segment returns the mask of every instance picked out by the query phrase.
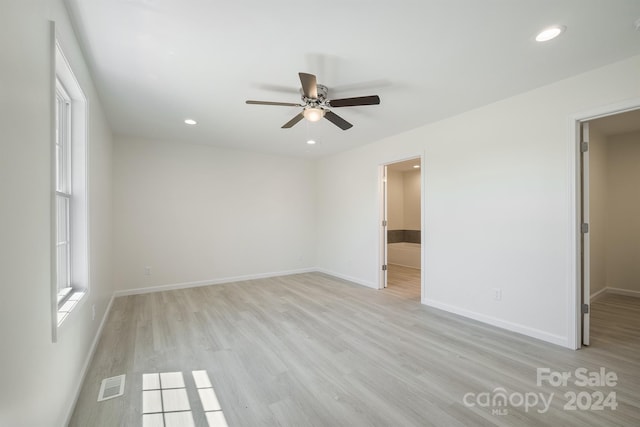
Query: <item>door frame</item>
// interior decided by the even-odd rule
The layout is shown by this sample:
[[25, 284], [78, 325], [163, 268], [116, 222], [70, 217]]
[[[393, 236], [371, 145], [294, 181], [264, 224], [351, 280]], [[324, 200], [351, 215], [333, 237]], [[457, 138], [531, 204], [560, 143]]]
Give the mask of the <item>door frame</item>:
[[[581, 229], [583, 220], [582, 197], [582, 173], [583, 169], [581, 151], [581, 131], [582, 123], [600, 118], [640, 109], [640, 98], [635, 98], [618, 103], [604, 106], [572, 115], [569, 119], [569, 137], [568, 144], [569, 156], [569, 181], [570, 185], [569, 194], [571, 200], [569, 216], [569, 259], [572, 264], [568, 299], [569, 304], [568, 311], [569, 319], [568, 344], [575, 349], [583, 348], [582, 304], [583, 284], [583, 249], [585, 249], [584, 259], [589, 260], [589, 249], [588, 244], [582, 247], [582, 233]], [[585, 275], [584, 279], [588, 281], [589, 277]], [[588, 184], [585, 191], [589, 191]], [[587, 288], [591, 287], [587, 282]]]
[[[581, 322], [581, 346], [588, 346], [590, 343], [590, 324], [591, 290], [590, 281], [591, 253], [590, 234], [588, 229], [586, 230], [579, 230], [579, 236], [581, 247], [581, 255], [580, 268], [581, 278], [580, 287], [581, 291], [579, 315]], [[580, 121], [580, 133], [579, 137], [580, 145], [580, 178], [581, 182], [580, 189], [580, 196], [581, 202], [579, 207], [580, 212], [579, 228], [586, 224], [588, 228], [590, 224], [590, 147], [590, 121]], [[587, 144], [587, 149], [583, 151], [581, 144]], [[588, 308], [585, 313], [582, 309], [585, 304]]]
[[379, 276], [378, 285], [378, 289], [383, 289], [387, 287], [387, 270], [382, 267], [387, 265], [387, 185], [386, 180], [387, 164], [383, 164], [379, 166], [378, 180], [379, 192], [379, 219], [378, 223], [379, 229], [379, 255], [378, 270]]
[[379, 204], [379, 219], [378, 223], [379, 235], [379, 257], [378, 270], [379, 276], [378, 285], [378, 289], [382, 289], [386, 288], [387, 280], [387, 271], [382, 269], [383, 265], [387, 265], [387, 199], [386, 170], [387, 166], [406, 161], [420, 159], [420, 188], [421, 244], [421, 252], [420, 256], [421, 272], [420, 277], [421, 299], [421, 303], [424, 303], [425, 297], [425, 259], [425, 184], [424, 155], [420, 154], [414, 155], [386, 162], [379, 165], [378, 176]]

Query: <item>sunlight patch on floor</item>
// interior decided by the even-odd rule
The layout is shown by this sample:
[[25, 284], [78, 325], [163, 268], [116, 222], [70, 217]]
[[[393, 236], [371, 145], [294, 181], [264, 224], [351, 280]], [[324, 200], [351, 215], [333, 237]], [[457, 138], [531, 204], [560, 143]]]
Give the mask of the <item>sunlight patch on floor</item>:
[[[143, 373], [142, 382], [142, 427], [190, 427], [195, 426], [187, 389], [182, 372]], [[198, 395], [204, 411], [209, 427], [228, 427], [227, 423], [207, 372], [203, 370], [193, 371], [192, 372]]]

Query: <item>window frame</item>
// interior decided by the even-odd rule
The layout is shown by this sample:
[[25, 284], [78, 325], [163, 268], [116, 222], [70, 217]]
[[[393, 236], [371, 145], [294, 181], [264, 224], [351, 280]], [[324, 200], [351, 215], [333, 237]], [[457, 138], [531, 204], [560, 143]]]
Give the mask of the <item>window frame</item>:
[[[50, 47], [52, 70], [50, 75], [51, 159], [51, 307], [52, 341], [57, 342], [61, 327], [74, 317], [78, 317], [79, 308], [83, 305], [90, 290], [89, 193], [89, 142], [88, 133], [89, 105], [82, 89], [72, 70], [56, 35], [55, 23], [51, 22], [51, 43]], [[65, 220], [59, 225], [58, 219], [66, 215], [58, 213], [58, 202], [63, 199], [67, 206], [66, 225], [68, 249], [68, 258], [59, 265], [66, 266], [66, 278], [63, 273], [59, 282], [70, 286], [58, 287], [58, 259], [63, 256], [58, 254], [58, 227], [64, 230]], [[59, 164], [63, 164], [64, 173], [58, 174]], [[58, 140], [58, 131], [63, 135], [62, 140]], [[68, 145], [64, 148], [65, 139]]]
[[[55, 155], [55, 174], [56, 178], [55, 187], [56, 207], [55, 211], [56, 219], [56, 285], [58, 310], [73, 292], [72, 265], [71, 225], [72, 183], [71, 163], [72, 159], [71, 152], [71, 122], [72, 118], [71, 99], [60, 79], [56, 77], [56, 95], [55, 112], [56, 122]], [[60, 246], [65, 245], [65, 252], [64, 285], [61, 284]], [[61, 209], [59, 204], [62, 200], [65, 204], [64, 218], [60, 218]], [[63, 227], [65, 236], [63, 242], [60, 235]], [[62, 228], [61, 220], [65, 221]]]

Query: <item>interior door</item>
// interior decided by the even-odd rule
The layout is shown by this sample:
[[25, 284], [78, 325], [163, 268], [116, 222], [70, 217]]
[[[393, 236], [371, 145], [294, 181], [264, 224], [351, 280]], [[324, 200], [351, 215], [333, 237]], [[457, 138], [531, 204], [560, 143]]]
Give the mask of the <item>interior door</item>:
[[582, 202], [581, 211], [582, 211], [580, 227], [581, 239], [581, 255], [582, 260], [581, 264], [582, 290], [581, 308], [582, 316], [582, 345], [589, 345], [590, 339], [590, 255], [589, 220], [589, 123], [584, 121], [581, 125], [581, 142], [580, 146], [581, 156], [581, 198]]
[[382, 289], [387, 287], [387, 265], [388, 267], [387, 258], [387, 215], [387, 167], [385, 164], [382, 168], [381, 187], [382, 196], [381, 215], [381, 229], [380, 233], [381, 251], [381, 258], [380, 262], [381, 266], [381, 278], [379, 288]]

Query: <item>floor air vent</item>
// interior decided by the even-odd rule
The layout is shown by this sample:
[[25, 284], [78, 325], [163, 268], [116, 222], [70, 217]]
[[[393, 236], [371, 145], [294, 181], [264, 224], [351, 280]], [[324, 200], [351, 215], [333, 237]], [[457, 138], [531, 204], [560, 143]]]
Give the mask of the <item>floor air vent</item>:
[[99, 402], [123, 395], [124, 394], [125, 374], [109, 378], [103, 379], [101, 385], [97, 401]]

